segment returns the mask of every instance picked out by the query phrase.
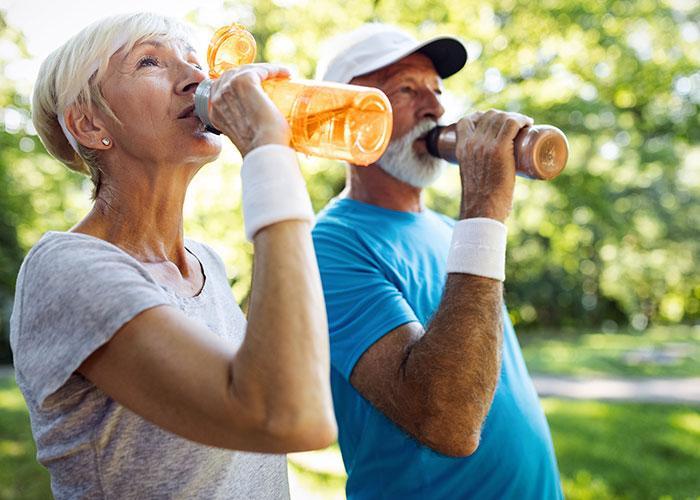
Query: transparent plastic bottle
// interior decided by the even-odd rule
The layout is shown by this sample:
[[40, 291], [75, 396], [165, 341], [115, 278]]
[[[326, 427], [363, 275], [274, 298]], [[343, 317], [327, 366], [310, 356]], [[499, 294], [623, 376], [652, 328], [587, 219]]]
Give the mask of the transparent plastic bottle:
[[[348, 161], [356, 165], [368, 165], [377, 161], [388, 145], [392, 129], [392, 112], [390, 102], [380, 90], [367, 87], [301, 80], [274, 79], [263, 81], [263, 88], [288, 121], [291, 129], [291, 146], [296, 150], [310, 155]], [[211, 78], [218, 78], [223, 72], [254, 61], [256, 50], [255, 39], [242, 25], [234, 24], [217, 29], [209, 45], [207, 56]], [[198, 86], [195, 96], [195, 112], [210, 130], [216, 131], [209, 120], [209, 91], [212, 81], [207, 79]]]
[[[569, 151], [568, 142], [564, 133], [557, 128], [549, 125], [537, 125], [521, 129], [514, 140], [514, 151], [516, 167], [516, 173], [521, 176], [533, 179], [546, 180], [552, 179], [559, 175], [567, 163]], [[432, 155], [453, 163], [458, 163], [455, 150], [457, 141], [456, 123], [445, 127], [439, 126], [430, 131], [426, 137], [426, 143], [428, 151]]]

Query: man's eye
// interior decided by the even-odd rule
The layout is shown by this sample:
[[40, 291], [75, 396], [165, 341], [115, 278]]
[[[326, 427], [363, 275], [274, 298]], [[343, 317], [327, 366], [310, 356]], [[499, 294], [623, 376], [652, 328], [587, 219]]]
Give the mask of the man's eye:
[[157, 58], [153, 56], [144, 56], [139, 60], [138, 65], [139, 68], [143, 67], [152, 66], [158, 66], [159, 62]]

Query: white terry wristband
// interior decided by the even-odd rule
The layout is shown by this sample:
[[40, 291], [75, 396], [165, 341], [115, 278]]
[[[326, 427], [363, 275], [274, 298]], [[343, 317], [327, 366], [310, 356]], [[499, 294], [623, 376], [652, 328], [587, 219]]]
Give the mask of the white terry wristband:
[[447, 272], [477, 275], [503, 281], [505, 280], [505, 257], [507, 234], [507, 227], [500, 222], [490, 218], [471, 218], [462, 220], [455, 224], [450, 248], [447, 261]]
[[241, 170], [242, 188], [242, 202], [246, 237], [251, 241], [257, 232], [267, 226], [281, 221], [294, 219], [314, 222], [314, 215], [305, 182], [298, 165], [296, 154], [290, 147], [274, 144], [269, 144], [254, 149], [244, 157]]

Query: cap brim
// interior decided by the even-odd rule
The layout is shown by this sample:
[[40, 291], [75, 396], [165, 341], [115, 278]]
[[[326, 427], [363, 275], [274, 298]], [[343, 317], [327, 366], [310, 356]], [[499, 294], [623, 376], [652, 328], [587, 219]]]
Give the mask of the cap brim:
[[344, 83], [350, 82], [354, 78], [365, 75], [394, 63], [412, 54], [419, 52], [427, 56], [432, 61], [439, 76], [444, 79], [454, 74], [463, 68], [467, 60], [467, 51], [462, 41], [457, 38], [449, 36], [441, 36], [426, 41], [397, 52], [392, 52], [374, 61], [359, 74], [351, 75], [345, 80], [331, 78], [332, 81], [340, 81]]
[[440, 77], [444, 79], [456, 73], [463, 68], [467, 61], [468, 55], [464, 45], [458, 38], [446, 36], [441, 36], [422, 43], [410, 53], [421, 52], [431, 59]]

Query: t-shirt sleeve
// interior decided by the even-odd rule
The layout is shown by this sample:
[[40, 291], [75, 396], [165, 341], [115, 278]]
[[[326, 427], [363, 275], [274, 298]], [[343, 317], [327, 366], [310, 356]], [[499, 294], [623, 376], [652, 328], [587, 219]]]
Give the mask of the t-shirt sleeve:
[[353, 229], [339, 224], [322, 224], [314, 227], [313, 236], [323, 287], [329, 325], [331, 364], [349, 381], [354, 366], [365, 351], [384, 335], [403, 324], [419, 321], [415, 313], [401, 292], [382, 269], [380, 264], [372, 258], [373, 252], [357, 235]]
[[137, 261], [113, 245], [93, 238], [73, 236], [56, 238], [40, 242], [25, 259], [19, 274], [12, 321], [15, 336], [13, 346], [16, 369], [21, 372], [40, 407], [48, 397], [62, 387], [69, 378], [92, 353], [108, 341], [124, 325], [141, 312], [155, 306], [168, 303], [168, 296]]

